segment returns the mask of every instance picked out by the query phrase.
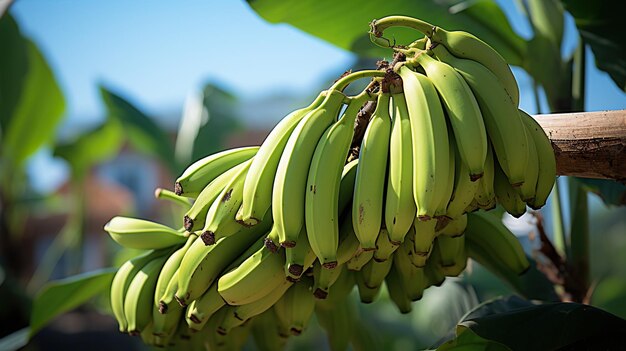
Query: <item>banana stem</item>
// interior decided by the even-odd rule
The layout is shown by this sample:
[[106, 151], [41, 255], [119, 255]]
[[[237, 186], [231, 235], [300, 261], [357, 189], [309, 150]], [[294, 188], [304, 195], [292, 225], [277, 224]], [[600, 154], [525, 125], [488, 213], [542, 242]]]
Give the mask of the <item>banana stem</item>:
[[333, 90], [342, 91], [350, 84], [355, 81], [359, 79], [366, 78], [385, 77], [385, 71], [373, 70], [363, 70], [361, 71], [353, 72], [337, 80], [329, 90]]
[[378, 20], [373, 20], [370, 24], [370, 38], [373, 43], [382, 47], [388, 48], [389, 47], [393, 47], [395, 43], [392, 44], [390, 40], [382, 36], [384, 31], [388, 28], [393, 27], [407, 27], [419, 31], [429, 37], [431, 37], [435, 31], [436, 27], [429, 23], [418, 19], [406, 16], [389, 16]]
[[582, 37], [579, 35], [579, 42], [574, 55], [572, 81], [572, 109], [575, 111], [585, 111], [585, 89], [586, 61], [585, 44]]
[[586, 295], [589, 287], [589, 222], [588, 199], [587, 192], [575, 178], [569, 178], [570, 210], [571, 223], [570, 236], [570, 262], [575, 280], [570, 289], [575, 301], [582, 302]]

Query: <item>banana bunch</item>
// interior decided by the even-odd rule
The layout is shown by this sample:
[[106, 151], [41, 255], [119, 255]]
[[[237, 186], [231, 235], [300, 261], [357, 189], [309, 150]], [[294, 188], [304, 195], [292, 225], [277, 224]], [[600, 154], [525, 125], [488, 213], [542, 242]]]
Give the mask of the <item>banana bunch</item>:
[[[518, 108], [519, 93], [510, 69], [497, 52], [469, 33], [446, 31], [412, 18], [393, 16], [372, 23], [372, 39], [377, 44], [390, 46], [381, 36], [384, 29], [398, 24], [419, 29], [427, 36], [396, 50], [395, 64], [380, 70], [367, 70], [346, 74], [306, 106], [288, 114], [276, 125], [261, 145], [237, 148], [212, 154], [190, 165], [175, 181], [174, 192], [158, 189], [156, 196], [181, 206], [180, 230], [142, 219], [117, 216], [104, 226], [114, 240], [122, 246], [146, 251], [121, 265], [111, 284], [111, 306], [121, 331], [138, 336], [149, 345], [187, 349], [240, 349], [250, 335], [261, 349], [283, 349], [288, 336], [304, 333], [314, 313], [329, 335], [332, 347], [345, 348], [357, 331], [344, 326], [345, 333], [332, 333], [338, 320], [356, 323], [355, 308], [348, 301], [355, 285], [362, 303], [375, 302], [383, 289], [401, 313], [409, 313], [428, 287], [441, 285], [446, 278], [461, 275], [470, 257], [501, 275], [522, 274], [529, 266], [523, 249], [513, 234], [489, 210], [499, 204], [515, 217], [544, 205], [555, 180], [556, 165], [550, 142], [536, 121]], [[372, 81], [361, 93], [350, 97], [343, 92], [350, 83], [363, 77]], [[356, 135], [354, 125], [367, 122], [363, 135]]]

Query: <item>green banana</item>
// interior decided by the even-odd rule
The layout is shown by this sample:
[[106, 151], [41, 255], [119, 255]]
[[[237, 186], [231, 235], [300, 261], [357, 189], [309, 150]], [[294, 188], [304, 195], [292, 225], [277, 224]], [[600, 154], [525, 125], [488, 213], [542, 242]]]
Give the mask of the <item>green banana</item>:
[[426, 221], [422, 221], [415, 219], [414, 223], [415, 235], [414, 244], [414, 252], [419, 255], [427, 255], [429, 251], [436, 236], [436, 230], [437, 220], [433, 219]]
[[321, 105], [306, 115], [298, 124], [293, 131], [288, 140], [279, 162], [272, 190], [272, 211], [274, 226], [271, 231], [277, 231], [282, 246], [294, 246], [303, 225], [305, 216], [305, 189], [307, 182], [307, 176], [317, 144], [325, 130], [333, 123], [343, 105], [345, 95], [339, 91], [330, 90]]
[[128, 332], [128, 325], [124, 313], [124, 299], [128, 291], [128, 288], [138, 271], [149, 262], [158, 257], [165, 255], [170, 250], [159, 250], [157, 251], [151, 251], [127, 261], [120, 266], [112, 281], [110, 291], [110, 302], [113, 313], [119, 325], [119, 330], [122, 332]]
[[447, 203], [446, 215], [448, 218], [453, 220], [463, 215], [474, 198], [479, 193], [478, 190], [483, 182], [488, 181], [489, 175], [489, 169], [488, 165], [490, 151], [488, 154], [483, 177], [477, 181], [473, 182], [470, 179], [469, 174], [469, 170], [465, 164], [463, 163], [459, 153], [455, 147], [455, 169], [453, 193], [448, 204]]
[[[435, 217], [438, 222], [444, 222], [441, 224], [446, 224], [450, 217], [447, 212], [447, 209], [452, 197], [454, 191], [455, 183], [456, 167], [455, 150], [457, 150], [454, 138], [453, 137], [450, 141], [448, 164], [448, 176], [446, 180], [442, 179], [438, 182], [443, 186], [441, 198], [439, 205], [435, 211]], [[452, 133], [451, 129], [448, 133]], [[471, 179], [471, 173], [470, 176], [470, 183]]]
[[524, 123], [530, 137], [529, 142], [534, 142], [537, 153], [539, 167], [538, 178], [536, 186], [534, 199], [529, 202], [529, 206], [535, 210], [540, 208], [545, 204], [555, 182], [556, 174], [556, 162], [554, 152], [551, 143], [543, 129], [535, 119], [522, 110], [519, 110], [520, 117]]
[[454, 237], [462, 235], [465, 231], [467, 224], [467, 214], [464, 214], [451, 220], [438, 234], [445, 236]]
[[313, 266], [313, 275], [314, 279], [313, 292], [314, 297], [318, 299], [325, 299], [327, 296], [330, 288], [336, 281], [340, 275], [343, 270], [343, 265], [338, 265], [331, 269], [325, 268], [318, 263]]
[[376, 248], [373, 259], [379, 262], [385, 261], [391, 257], [401, 243], [393, 242], [390, 239], [389, 234], [386, 228], [381, 228], [376, 243]]
[[339, 214], [338, 203], [342, 171], [348, 154], [354, 132], [354, 124], [359, 111], [369, 97], [368, 92], [364, 92], [351, 99], [342, 117], [324, 132], [317, 145], [311, 161], [306, 185], [305, 206], [305, 218], [306, 230], [310, 245], [322, 265], [328, 268], [334, 267], [337, 261], [338, 235], [338, 218]]
[[256, 252], [246, 259], [237, 267], [221, 276], [218, 281], [218, 290], [223, 299], [230, 305], [241, 305], [250, 303], [259, 299], [266, 295], [276, 287], [280, 285], [286, 278], [284, 271], [285, 255], [283, 251], [272, 253], [264, 247], [260, 247]]
[[391, 114], [393, 118], [389, 149], [387, 185], [385, 201], [385, 225], [389, 233], [390, 239], [395, 242], [402, 242], [410, 227], [416, 215], [417, 209], [413, 194], [413, 153], [411, 123], [404, 93], [397, 92], [400, 88], [393, 85], [390, 87], [392, 95]]
[[169, 190], [161, 188], [156, 188], [154, 194], [156, 199], [166, 200], [183, 207], [186, 211], [190, 208], [192, 204], [188, 198], [176, 195], [175, 193]]
[[297, 245], [294, 247], [285, 247], [285, 254], [286, 259], [285, 266], [285, 272], [287, 279], [295, 281], [300, 279], [302, 275], [312, 264], [316, 258], [314, 253], [310, 246], [306, 232], [306, 228], [303, 228], [298, 238]]
[[305, 279], [293, 284], [274, 305], [274, 309], [278, 318], [284, 326], [288, 326], [289, 330], [292, 335], [300, 335], [307, 327], [314, 313], [315, 307], [315, 299], [311, 291], [311, 283], [310, 279]]
[[399, 249], [394, 254], [392, 270], [396, 271], [403, 285], [406, 296], [409, 300], [414, 301], [418, 300], [422, 298], [425, 286], [424, 268], [419, 268], [412, 264], [410, 256], [411, 247], [408, 245], [403, 243]]
[[205, 187], [198, 195], [190, 209], [185, 214], [183, 220], [185, 229], [189, 232], [194, 232], [200, 230], [204, 227], [209, 209], [236, 173], [238, 173], [246, 164], [246, 160], [244, 162], [234, 166], [218, 176]]
[[187, 308], [185, 316], [188, 325], [191, 330], [196, 331], [202, 330], [210, 317], [221, 308], [227, 304], [221, 297], [217, 289], [217, 284], [215, 281], [204, 294], [191, 302]]
[[127, 248], [144, 250], [157, 249], [161, 249], [183, 244], [187, 239], [186, 234], [161, 224], [146, 220], [119, 216], [115, 216], [104, 226], [104, 230], [108, 232], [113, 240], [119, 244]]
[[[478, 185], [474, 199], [475, 199], [479, 208], [486, 210], [493, 209], [496, 205], [496, 197], [494, 189], [495, 165], [496, 160], [494, 160], [493, 153], [493, 148], [488, 144], [488, 149], [487, 158], [485, 164], [485, 172], [483, 177], [478, 181]], [[465, 212], [471, 212], [470, 210]]]
[[494, 189], [496, 196], [497, 202], [501, 204], [507, 212], [517, 218], [521, 217], [526, 212], [526, 206], [517, 191], [510, 184], [500, 165], [496, 164], [495, 166], [494, 183]]
[[389, 296], [391, 300], [402, 314], [409, 314], [412, 310], [412, 300], [408, 297], [408, 293], [405, 288], [403, 281], [398, 271], [392, 267], [389, 272], [385, 278], [385, 283]]
[[235, 260], [251, 246], [255, 241], [259, 243], [259, 238], [266, 232], [271, 224], [266, 222], [257, 226], [248, 228], [244, 228], [235, 234], [221, 239], [215, 244], [207, 247], [201, 238], [194, 242], [183, 259], [180, 265], [178, 279], [178, 289], [176, 293], [176, 299], [182, 306], [186, 306], [192, 301], [201, 296], [219, 276], [219, 275], [231, 262]]
[[179, 305], [169, 309], [167, 314], [161, 313], [160, 300], [165, 293], [169, 284], [172, 279], [178, 279], [176, 273], [184, 256], [197, 237], [196, 235], [190, 235], [184, 246], [174, 252], [165, 262], [159, 274], [154, 291], [154, 298], [153, 302], [154, 306], [152, 314], [152, 331], [153, 335], [162, 336], [172, 335], [175, 331], [182, 314], [182, 309]]
[[154, 292], [160, 271], [169, 256], [169, 255], [159, 257], [155, 258], [142, 267], [136, 274], [128, 287], [127, 292], [124, 298], [124, 313], [127, 323], [128, 334], [137, 335], [152, 323], [152, 314], [154, 303]]
[[489, 253], [504, 266], [520, 275], [528, 269], [529, 263], [522, 247], [514, 234], [504, 225], [500, 219], [491, 214], [479, 211], [468, 215], [468, 220], [465, 237], [466, 242], [468, 241]]
[[205, 224], [201, 236], [202, 239], [206, 245], [211, 245], [221, 238], [227, 237], [236, 233], [244, 227], [235, 220], [235, 216], [241, 205], [242, 201], [243, 184], [252, 160], [244, 161], [243, 166], [235, 173], [221, 192], [211, 205], [207, 213]]
[[367, 251], [360, 249], [355, 253], [353, 257], [346, 262], [346, 266], [348, 270], [355, 271], [359, 271], [372, 259], [374, 255], [374, 251], [371, 250]]
[[439, 263], [443, 272], [447, 276], [458, 276], [465, 268], [467, 261], [467, 257], [465, 251], [465, 236], [463, 235], [453, 237], [449, 236], [442, 236], [438, 236], [436, 245], [438, 246], [439, 254]]
[[456, 58], [442, 46], [435, 46], [432, 50], [442, 62], [445, 62], [455, 68], [465, 80], [473, 92], [480, 107], [488, 136], [493, 146], [495, 155], [512, 185], [516, 187], [522, 184], [525, 180], [525, 176], [528, 159], [528, 147], [523, 125], [518, 113], [516, 113], [517, 106], [493, 73], [486, 67], [475, 61]]
[[374, 288], [380, 286], [384, 281], [385, 277], [389, 272], [393, 264], [393, 255], [391, 258], [385, 261], [379, 262], [375, 260], [370, 260], [363, 268], [360, 272], [363, 278], [363, 281], [366, 286], [370, 288]]
[[261, 221], [271, 206], [272, 202], [272, 189], [279, 162], [284, 149], [291, 134], [301, 120], [310, 112], [321, 104], [327, 93], [322, 91], [318, 96], [310, 105], [304, 108], [293, 111], [281, 120], [272, 130], [261, 145], [252, 162], [244, 183], [243, 190], [243, 199], [242, 206], [237, 219], [244, 222], [247, 225], [254, 225]]
[[256, 317], [252, 322], [252, 334], [255, 346], [260, 351], [279, 351], [285, 349], [287, 339], [279, 334], [278, 321], [274, 309], [270, 309]]
[[380, 170], [381, 165], [386, 165], [387, 161], [391, 128], [391, 117], [389, 113], [390, 97], [389, 92], [382, 92], [378, 97], [376, 108], [371, 118], [364, 134], [359, 153], [359, 164], [354, 185], [352, 209], [352, 220], [355, 233], [364, 249], [372, 249], [376, 247], [376, 239], [382, 223], [383, 204], [386, 172]]
[[[363, 270], [356, 272], [355, 279], [358, 290], [360, 300], [363, 303], [369, 304], [375, 301], [379, 295], [382, 285], [382, 283], [375, 287], [369, 287], [365, 282], [365, 275], [364, 277], [366, 266], [375, 261], [371, 260], [361, 269]], [[385, 262], [380, 264], [386, 264]]]
[[185, 170], [181, 176], [176, 179], [175, 186], [175, 194], [189, 197], [195, 197], [213, 180], [221, 174], [234, 166], [252, 158], [258, 152], [259, 146], [253, 146], [251, 147], [243, 147], [227, 150], [213, 154], [197, 161], [192, 164]]
[[523, 123], [524, 128], [527, 139], [528, 153], [525, 182], [521, 186], [516, 188], [522, 200], [527, 203], [531, 203], [535, 196], [536, 187], [539, 174], [539, 158], [535, 144], [531, 136], [527, 126]]
[[260, 314], [276, 306], [294, 286], [299, 284], [284, 280], [281, 284], [264, 296], [252, 302], [246, 304], [234, 306], [228, 306], [226, 315], [218, 327], [221, 333], [229, 333], [231, 329], [241, 325], [251, 318]]
[[487, 149], [487, 136], [481, 111], [472, 91], [461, 75], [451, 66], [443, 62], [434, 59], [424, 52], [414, 58], [415, 63], [422, 67], [436, 88], [441, 98], [451, 125], [456, 143], [462, 158], [470, 171], [470, 178], [475, 181], [483, 176]]
[[[343, 299], [331, 300], [335, 295], [333, 291], [328, 299], [317, 303], [315, 310], [317, 319], [320, 325], [326, 332], [329, 344], [330, 350], [335, 351], [340, 351], [347, 350], [350, 344], [350, 341], [354, 334], [355, 325], [358, 318], [358, 310], [357, 301], [345, 295]], [[349, 287], [353, 288], [354, 282], [352, 281]]]
[[434, 217], [444, 194], [444, 184], [440, 179], [447, 179], [449, 171], [449, 145], [447, 124], [441, 103], [435, 87], [429, 78], [410, 69], [403, 65], [399, 71], [403, 83], [403, 87], [411, 125], [412, 139], [413, 171], [413, 193], [415, 202], [417, 206], [417, 217], [421, 220], [427, 220]]

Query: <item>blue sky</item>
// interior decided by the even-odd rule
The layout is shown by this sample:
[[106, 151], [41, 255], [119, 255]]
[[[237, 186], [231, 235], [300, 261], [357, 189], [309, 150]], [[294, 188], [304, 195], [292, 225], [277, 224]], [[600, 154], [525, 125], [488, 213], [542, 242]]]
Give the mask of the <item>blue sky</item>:
[[[232, 89], [236, 94], [249, 98], [281, 91], [311, 96], [328, 75], [346, 69], [354, 59], [353, 55], [287, 25], [271, 25], [255, 14], [243, 0], [227, 1], [195, 0], [176, 1], [118, 0], [97, 1], [91, 0], [17, 0], [11, 9], [25, 34], [35, 40], [53, 68], [67, 99], [68, 110], [61, 133], [77, 125], [84, 127], [103, 118], [103, 109], [96, 85], [102, 83], [120, 93], [151, 115], [181, 111], [186, 96], [208, 81], [217, 81]], [[587, 110], [626, 109], [626, 97], [612, 82], [606, 73], [597, 71], [591, 57], [588, 61], [587, 90]], [[509, 17], [515, 30], [528, 39], [531, 34], [530, 28], [511, 0], [498, 0]], [[521, 107], [531, 113], [536, 111], [530, 88], [531, 84], [521, 69], [514, 68], [521, 91]], [[570, 52], [576, 45], [575, 32], [568, 30], [564, 42], [564, 52]], [[43, 153], [33, 159], [35, 163], [49, 162], [50, 157]], [[573, 29], [573, 22], [568, 17], [567, 26]]]

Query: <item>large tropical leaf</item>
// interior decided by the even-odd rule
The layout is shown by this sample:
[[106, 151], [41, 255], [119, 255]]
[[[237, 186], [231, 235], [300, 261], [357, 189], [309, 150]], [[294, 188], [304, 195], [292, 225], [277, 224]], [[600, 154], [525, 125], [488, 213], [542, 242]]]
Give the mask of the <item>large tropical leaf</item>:
[[46, 60], [33, 42], [21, 36], [17, 25], [10, 15], [5, 15], [0, 20], [0, 91], [0, 126], [2, 134], [2, 157], [14, 166], [19, 166], [29, 156], [44, 144], [51, 140], [55, 133], [56, 126], [61, 119], [65, 106], [64, 97]]
[[535, 304], [517, 297], [513, 296], [506, 298], [500, 298], [485, 303], [468, 314], [459, 325], [469, 329], [482, 338], [499, 342], [514, 350], [552, 350], [565, 348], [570, 349], [619, 349], [626, 343], [626, 321], [595, 307], [574, 303], [557, 303]]
[[[358, 54], [374, 57], [390, 57], [390, 51], [373, 45], [369, 40], [368, 25], [370, 21], [391, 15], [404, 15], [418, 18], [448, 30], [465, 30], [478, 36], [498, 50], [510, 64], [520, 65], [526, 49], [525, 41], [513, 31], [501, 9], [493, 0], [480, 0], [459, 4], [459, 0], [432, 0], [410, 1], [401, 0], [369, 1], [345, 0], [341, 1], [325, 0], [308, 0], [290, 1], [268, 0], [248, 0], [248, 4], [260, 15], [268, 21], [274, 23], [287, 23], [347, 50], [352, 50]], [[421, 37], [420, 33], [405, 29], [390, 30], [385, 36], [396, 40], [397, 44], [407, 44]]]
[[100, 87], [100, 92], [107, 109], [109, 118], [119, 121], [122, 126], [128, 141], [138, 150], [159, 159], [175, 173], [178, 171], [174, 156], [173, 147], [172, 142], [164, 130], [155, 123], [153, 119], [149, 117], [128, 101], [119, 95], [111, 91], [104, 87]]
[[109, 287], [117, 269], [113, 268], [105, 269], [86, 273], [64, 279], [51, 282], [44, 286], [35, 299], [33, 305], [33, 310], [31, 315], [30, 332], [31, 337], [54, 318], [81, 305], [93, 297], [102, 292]]
[[576, 0], [562, 0], [566, 10], [570, 12], [583, 39], [591, 48], [595, 57], [595, 62], [598, 68], [608, 73], [621, 90], [626, 91], [626, 43], [623, 19], [626, 8], [626, 3], [622, 1], [598, 1]]

